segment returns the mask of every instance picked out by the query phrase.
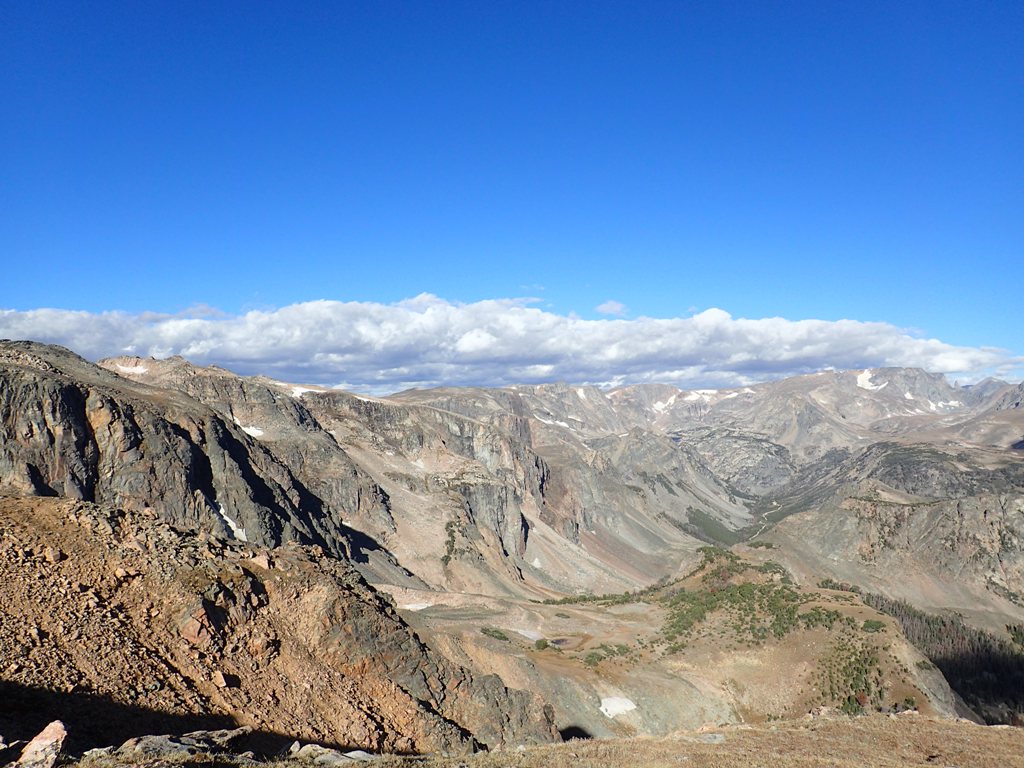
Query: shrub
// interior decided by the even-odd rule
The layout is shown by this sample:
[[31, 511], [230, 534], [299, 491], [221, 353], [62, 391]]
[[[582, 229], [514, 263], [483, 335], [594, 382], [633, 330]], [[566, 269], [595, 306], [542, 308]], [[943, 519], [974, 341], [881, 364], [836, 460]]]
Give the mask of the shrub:
[[1018, 624], [1013, 625], [1006, 625], [1006, 628], [1013, 642], [1017, 645], [1024, 646], [1024, 625]]

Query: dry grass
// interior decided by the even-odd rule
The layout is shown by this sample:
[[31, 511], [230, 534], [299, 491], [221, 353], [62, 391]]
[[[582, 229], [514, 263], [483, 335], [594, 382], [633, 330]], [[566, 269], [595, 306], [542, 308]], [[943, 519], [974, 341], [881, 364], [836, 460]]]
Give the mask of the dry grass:
[[[907, 766], [938, 766], [942, 768], [1024, 768], [1024, 729], [1002, 726], [986, 727], [967, 722], [940, 721], [917, 715], [886, 716], [872, 715], [858, 718], [832, 717], [796, 720], [756, 726], [730, 726], [711, 731], [682, 733], [664, 738], [581, 741], [464, 756], [380, 757], [369, 763], [344, 763], [372, 768], [663, 768], [687, 766], [710, 768], [891, 768]], [[253, 764], [223, 756], [213, 757], [198, 755], [183, 759], [131, 762], [132, 768], [250, 768]], [[127, 768], [127, 764], [108, 758], [80, 762], [81, 768]], [[261, 764], [268, 768], [312, 768], [313, 764], [292, 759]]]
[[823, 766], [839, 768], [888, 768], [898, 766], [956, 766], [960, 768], [1010, 768], [1024, 765], [1024, 730], [1005, 727], [986, 727], [964, 722], [935, 721], [921, 716], [906, 715], [893, 718], [879, 716], [791, 721], [754, 727], [735, 726], [704, 733], [688, 733], [666, 738], [604, 741], [575, 741], [564, 744], [477, 755], [472, 757], [386, 758], [373, 764], [379, 768], [634, 768], [676, 768], [687, 765], [708, 768], [817, 768]]

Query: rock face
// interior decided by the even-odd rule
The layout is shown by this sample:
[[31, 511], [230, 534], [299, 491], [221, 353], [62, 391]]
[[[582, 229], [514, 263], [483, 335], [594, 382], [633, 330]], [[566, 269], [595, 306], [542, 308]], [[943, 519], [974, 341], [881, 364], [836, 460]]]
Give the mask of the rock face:
[[367, 398], [321, 388], [300, 387], [260, 378], [243, 379], [218, 368], [199, 369], [178, 358], [164, 361], [118, 358], [101, 363], [112, 372], [196, 399], [258, 441], [325, 508], [342, 511], [346, 525], [366, 536], [354, 541], [361, 569], [375, 580], [417, 579], [420, 585], [501, 594], [546, 594], [550, 591], [614, 590], [646, 584], [694, 559], [709, 520], [729, 532], [752, 522], [748, 510], [691, 449], [662, 433], [637, 427], [642, 422], [596, 389], [558, 385], [509, 390], [451, 389], [404, 393], [388, 398]]
[[[590, 718], [605, 728], [666, 728], [700, 714], [733, 720], [743, 700], [727, 678], [680, 684], [720, 649], [709, 639], [706, 658], [651, 654], [651, 609], [638, 602], [627, 633], [618, 614], [593, 619], [602, 637], [571, 623], [584, 611], [534, 610], [542, 598], [622, 592], [689, 575], [706, 554], [705, 544], [749, 544], [771, 574], [788, 570], [803, 587], [827, 576], [934, 609], [953, 608], [993, 630], [1024, 620], [1024, 419], [1018, 388], [993, 380], [967, 390], [923, 371], [899, 369], [825, 373], [729, 391], [685, 391], [659, 384], [607, 391], [563, 385], [411, 391], [380, 399], [193, 366], [184, 359], [114, 358], [95, 366], [63, 349], [24, 342], [0, 342], [0, 606], [0, 699], [22, 702], [36, 731], [56, 715], [101, 711], [76, 738], [90, 746], [119, 743], [129, 736], [244, 727], [336, 748], [419, 752], [541, 741]], [[629, 691], [640, 713], [603, 714], [592, 700], [625, 695], [585, 660], [609, 655], [665, 684], [665, 702], [685, 691], [695, 701], [666, 718]], [[406, 610], [425, 610], [422, 641], [370, 582], [401, 596]], [[506, 684], [480, 669], [501, 673], [521, 688], [540, 688], [560, 710]], [[556, 641], [580, 659], [536, 657]], [[512, 664], [510, 634], [529, 639]], [[780, 683], [774, 672], [757, 683], [770, 692]]]
[[0, 350], [0, 492], [52, 496], [109, 504], [132, 511], [154, 510], [161, 519], [184, 529], [214, 531], [225, 537], [272, 545], [290, 541], [319, 544], [340, 555], [348, 550], [340, 514], [308, 491], [291, 472], [242, 429], [196, 401], [177, 392], [157, 389], [129, 381], [92, 365], [65, 350], [26, 343], [5, 343]]
[[[28, 343], [0, 344], [2, 427], [0, 489], [109, 503], [131, 510], [151, 509], [173, 525], [271, 546], [290, 541], [319, 545], [333, 555], [350, 558], [371, 581], [414, 587], [528, 597], [579, 592], [609, 592], [640, 587], [695, 564], [697, 548], [706, 542], [727, 544], [763, 533], [789, 512], [833, 513], [862, 480], [856, 462], [872, 463], [876, 445], [960, 446], [970, 463], [1024, 460], [1024, 409], [1014, 407], [1021, 388], [991, 380], [967, 389], [950, 385], [943, 377], [912, 369], [828, 372], [734, 390], [685, 392], [666, 385], [638, 385], [605, 393], [593, 388], [552, 385], [503, 389], [437, 389], [373, 398], [193, 366], [183, 359], [115, 358], [94, 366], [64, 350]], [[897, 451], [879, 449], [889, 457], [877, 465], [875, 480], [912, 490], [913, 476], [949, 487], [924, 489], [929, 502], [961, 498], [958, 464], [894, 463]], [[1001, 487], [1010, 510], [1022, 491], [1014, 474]], [[1007, 578], [988, 572], [981, 577], [1020, 592]]]
[[[14, 728], [24, 728], [33, 707], [67, 709], [65, 721], [79, 723], [77, 748], [117, 743], [132, 734], [168, 732], [168, 722], [218, 721], [309, 741], [377, 751], [465, 751], [480, 745], [538, 742], [555, 738], [549, 710], [531, 694], [507, 689], [497, 677], [476, 675], [432, 653], [398, 616], [390, 602], [371, 589], [347, 563], [294, 543], [270, 552], [252, 545], [183, 533], [156, 519], [76, 500], [0, 498], [0, 599], [6, 616], [0, 631], [0, 663], [6, 700], [29, 702], [13, 711], [14, 722], [0, 720], [0, 732], [15, 736]], [[47, 545], [57, 545], [70, 556], [55, 564], [41, 554]], [[89, 718], [104, 707], [120, 716]], [[46, 691], [66, 692], [47, 699]]]
[[1001, 628], [997, 616], [1019, 617], [1024, 599], [1024, 464], [1008, 453], [974, 452], [914, 444], [878, 443], [838, 463], [830, 472], [780, 490], [766, 502], [779, 515], [787, 515], [767, 537], [806, 558], [816, 572], [844, 581], [869, 585], [878, 591], [933, 609], [954, 607], [985, 623], [981, 611], [993, 611], [993, 628]]

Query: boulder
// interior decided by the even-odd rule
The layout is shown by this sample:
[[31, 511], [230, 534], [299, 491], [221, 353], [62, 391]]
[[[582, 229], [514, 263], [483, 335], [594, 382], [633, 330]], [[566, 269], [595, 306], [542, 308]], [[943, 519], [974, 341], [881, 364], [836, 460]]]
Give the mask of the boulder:
[[36, 737], [32, 739], [24, 749], [19, 759], [15, 764], [18, 768], [53, 768], [60, 756], [67, 733], [65, 726], [61, 721], [55, 720], [46, 726]]

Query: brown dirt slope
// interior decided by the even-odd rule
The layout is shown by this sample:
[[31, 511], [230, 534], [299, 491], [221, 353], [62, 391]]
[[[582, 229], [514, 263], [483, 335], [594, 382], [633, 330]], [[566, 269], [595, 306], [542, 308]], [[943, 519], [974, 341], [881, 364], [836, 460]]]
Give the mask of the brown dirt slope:
[[395, 612], [390, 602], [370, 588], [348, 564], [326, 556], [318, 548], [289, 545], [271, 552], [251, 545], [178, 532], [154, 517], [117, 511], [78, 501], [32, 498], [0, 498], [0, 733], [9, 740], [29, 738], [46, 722], [60, 716], [76, 741], [70, 749], [118, 743], [131, 735], [241, 724], [268, 734], [376, 751], [413, 752], [472, 749], [475, 744], [534, 743], [555, 738], [549, 710], [533, 695], [507, 689], [496, 676], [476, 676], [429, 651]]

